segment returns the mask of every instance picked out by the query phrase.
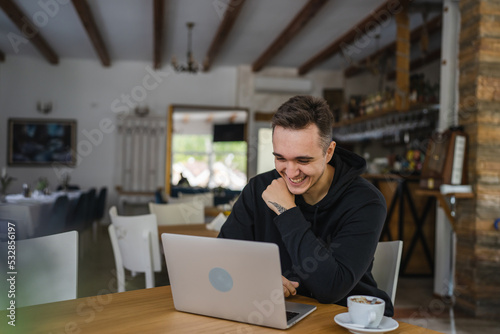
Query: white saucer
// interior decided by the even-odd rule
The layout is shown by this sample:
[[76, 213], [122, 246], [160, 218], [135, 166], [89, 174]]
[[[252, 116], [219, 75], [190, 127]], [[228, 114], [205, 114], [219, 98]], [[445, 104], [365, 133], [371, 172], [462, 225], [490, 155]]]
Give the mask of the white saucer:
[[338, 314], [334, 317], [335, 322], [341, 326], [347, 329], [352, 333], [358, 334], [375, 333], [383, 333], [394, 330], [399, 326], [398, 322], [393, 319], [389, 317], [384, 316], [380, 323], [379, 328], [374, 329], [364, 328], [359, 327], [352, 324], [348, 311], [344, 313]]

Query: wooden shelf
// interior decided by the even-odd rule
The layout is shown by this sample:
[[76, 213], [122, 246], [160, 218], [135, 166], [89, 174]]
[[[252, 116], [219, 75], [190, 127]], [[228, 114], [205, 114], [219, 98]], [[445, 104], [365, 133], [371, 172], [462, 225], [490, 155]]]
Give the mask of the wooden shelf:
[[417, 191], [416, 189], [416, 194], [426, 196], [436, 196], [438, 193], [443, 195], [444, 196], [449, 196], [449, 197], [453, 196], [458, 199], [467, 199], [474, 198], [475, 194], [470, 192], [463, 193], [463, 192], [450, 193], [442, 194], [439, 190], [425, 189], [418, 189]]
[[475, 193], [448, 193], [444, 194], [439, 191], [441, 190], [420, 189], [416, 190], [416, 195], [422, 196], [435, 197], [444, 211], [448, 219], [454, 228], [456, 224], [454, 204], [449, 204], [446, 198], [454, 197], [456, 199], [471, 199], [475, 197]]
[[345, 120], [341, 121], [333, 126], [333, 128], [337, 128], [349, 125], [357, 124], [384, 117], [386, 116], [395, 115], [407, 114], [418, 111], [422, 111], [426, 109], [431, 110], [435, 110], [439, 109], [439, 105], [435, 104], [413, 104], [408, 111], [399, 111], [394, 109], [388, 110], [383, 110], [371, 113], [371, 114], [360, 116], [356, 118], [349, 120]]

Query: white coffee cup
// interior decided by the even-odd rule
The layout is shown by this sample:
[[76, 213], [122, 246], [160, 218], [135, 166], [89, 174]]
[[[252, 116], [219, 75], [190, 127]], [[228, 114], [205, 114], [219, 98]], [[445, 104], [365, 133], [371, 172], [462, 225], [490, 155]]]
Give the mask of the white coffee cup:
[[385, 301], [379, 298], [371, 296], [357, 295], [351, 296], [347, 299], [348, 312], [350, 317], [353, 324], [361, 326], [368, 328], [374, 328], [378, 327], [383, 317], [385, 309]]

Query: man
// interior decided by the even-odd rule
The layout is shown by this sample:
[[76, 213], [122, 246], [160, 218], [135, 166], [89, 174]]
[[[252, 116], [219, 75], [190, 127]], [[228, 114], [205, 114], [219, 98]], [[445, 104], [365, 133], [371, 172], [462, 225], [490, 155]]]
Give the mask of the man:
[[333, 117], [324, 99], [307, 96], [295, 96], [282, 105], [273, 116], [272, 123], [273, 134], [272, 138], [276, 169], [253, 177], [243, 190], [230, 215], [221, 230], [219, 237], [270, 242], [279, 245], [284, 293], [286, 297], [297, 293], [312, 297], [323, 303], [335, 303], [346, 305], [347, 296], [357, 294], [381, 297], [386, 303], [385, 316], [393, 316], [393, 307], [389, 296], [377, 288], [371, 273], [373, 257], [386, 217], [385, 199], [376, 188], [360, 176], [366, 169], [366, 160], [350, 152], [337, 147], [332, 138]]

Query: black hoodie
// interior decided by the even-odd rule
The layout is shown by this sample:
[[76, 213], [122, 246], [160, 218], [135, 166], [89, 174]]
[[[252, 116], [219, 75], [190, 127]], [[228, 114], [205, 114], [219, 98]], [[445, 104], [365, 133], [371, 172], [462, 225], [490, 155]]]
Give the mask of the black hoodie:
[[271, 242], [279, 245], [282, 274], [290, 280], [299, 282], [298, 294], [315, 298], [322, 303], [335, 303], [346, 306], [346, 297], [352, 295], [367, 295], [380, 297], [386, 301], [386, 316], [393, 316], [393, 306], [389, 296], [377, 287], [371, 273], [373, 257], [386, 217], [386, 202], [380, 192], [370, 183], [360, 176], [366, 169], [366, 163], [364, 159], [355, 154], [337, 147], [330, 164], [336, 168], [333, 181], [327, 194], [321, 201], [314, 205], [307, 204], [301, 195], [295, 196], [296, 207], [288, 210], [278, 216], [267, 206], [262, 198], [262, 193], [273, 179], [281, 177], [275, 169], [252, 178], [243, 190], [230, 215], [221, 230], [219, 237], [237, 239]]

